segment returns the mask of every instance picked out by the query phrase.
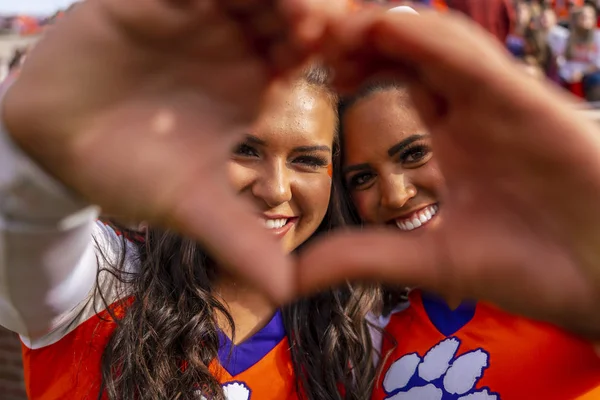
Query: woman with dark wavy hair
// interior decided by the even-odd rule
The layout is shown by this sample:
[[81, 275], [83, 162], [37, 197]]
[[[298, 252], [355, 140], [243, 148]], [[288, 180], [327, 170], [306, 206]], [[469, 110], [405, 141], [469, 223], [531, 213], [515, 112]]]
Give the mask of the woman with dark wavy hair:
[[[484, 302], [470, 299], [450, 299], [434, 294], [425, 287], [414, 287], [409, 291], [400, 286], [387, 288], [377, 321], [383, 332], [380, 349], [383, 356], [381, 371], [375, 384], [372, 400], [438, 398], [483, 399], [487, 400], [536, 398], [550, 400], [579, 399], [590, 391], [600, 387], [600, 361], [592, 343], [549, 324], [515, 315]], [[343, 193], [352, 205], [355, 225], [382, 226], [397, 230], [400, 237], [423, 240], [423, 235], [434, 234], [448, 224], [447, 205], [441, 196], [447, 185], [438, 164], [430, 133], [423, 123], [406, 86], [401, 81], [381, 80], [364, 85], [353, 97], [343, 101], [340, 110], [340, 142], [344, 187]], [[367, 130], [372, 133], [368, 138], [363, 134]]]
[[[62, 290], [81, 293], [80, 300], [57, 318], [52, 331], [33, 340], [24, 338], [24, 359], [28, 391], [31, 399], [213, 399], [217, 400], [342, 399], [363, 400], [369, 396], [373, 375], [370, 339], [365, 317], [372, 305], [373, 292], [348, 285], [306, 298], [279, 309], [261, 292], [226, 272], [208, 257], [201, 245], [177, 234], [150, 227], [144, 234], [115, 228], [115, 224], [87, 223], [74, 230], [70, 240], [50, 247], [48, 252], [60, 252], [63, 245], [82, 249], [72, 261], [81, 264], [83, 269], [60, 266], [79, 278], [65, 281]], [[251, 130], [232, 152], [229, 168], [229, 178], [236, 192], [256, 209], [256, 215], [281, 243], [286, 252], [295, 252], [313, 238], [344, 223], [343, 207], [336, 194], [339, 180], [332, 178], [334, 158], [339, 151], [337, 132], [337, 95], [330, 89], [327, 70], [312, 66], [296, 82], [276, 84], [269, 90], [265, 111]], [[89, 273], [93, 268], [98, 270], [95, 287]], [[93, 238], [95, 245], [93, 249], [86, 244]]]

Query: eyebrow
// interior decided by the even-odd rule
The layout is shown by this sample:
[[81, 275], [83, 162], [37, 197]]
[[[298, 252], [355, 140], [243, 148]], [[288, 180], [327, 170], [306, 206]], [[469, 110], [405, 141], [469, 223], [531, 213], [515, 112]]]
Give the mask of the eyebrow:
[[416, 141], [424, 138], [428, 136], [427, 134], [415, 134], [410, 136], [393, 146], [388, 150], [388, 155], [391, 157], [397, 154], [403, 150], [412, 143]]
[[[292, 152], [299, 153], [322, 152], [330, 152], [332, 151], [330, 147], [325, 145], [312, 145], [308, 146], [299, 146], [292, 149]], [[263, 146], [268, 146], [265, 141], [251, 134], [245, 135], [245, 140], [251, 143]]]
[[265, 141], [255, 136], [250, 134], [246, 134], [245, 137], [245, 141], [255, 144], [265, 146], [267, 145]]
[[345, 175], [351, 172], [365, 170], [370, 168], [370, 165], [366, 163], [362, 163], [364, 164], [357, 164], [346, 167], [343, 170], [343, 174]]
[[331, 148], [329, 146], [323, 145], [313, 145], [311, 146], [299, 146], [294, 148], [293, 151], [294, 152], [302, 153], [317, 152], [321, 151], [326, 152], [331, 152]]

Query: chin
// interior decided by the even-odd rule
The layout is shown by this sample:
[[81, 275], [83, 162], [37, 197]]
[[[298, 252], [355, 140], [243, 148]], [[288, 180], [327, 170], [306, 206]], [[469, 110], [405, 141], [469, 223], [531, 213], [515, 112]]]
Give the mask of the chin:
[[293, 229], [285, 236], [281, 240], [281, 244], [282, 248], [286, 254], [290, 254], [295, 252], [310, 240], [313, 236], [314, 232], [310, 235], [304, 236], [306, 235], [297, 235], [296, 229]]
[[285, 254], [290, 254], [294, 252], [299, 246], [297, 246], [291, 243], [285, 243], [285, 240], [282, 244], [282, 250], [283, 250]]

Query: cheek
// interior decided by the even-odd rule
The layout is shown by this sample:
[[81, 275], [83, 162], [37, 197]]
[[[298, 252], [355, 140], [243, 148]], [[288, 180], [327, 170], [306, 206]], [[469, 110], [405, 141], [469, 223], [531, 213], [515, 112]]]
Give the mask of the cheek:
[[417, 191], [423, 190], [428, 194], [434, 196], [437, 201], [445, 185], [445, 181], [443, 176], [434, 159], [432, 159], [424, 166], [413, 172], [415, 172], [411, 177], [413, 185], [417, 188]]
[[237, 192], [241, 191], [249, 185], [252, 181], [253, 173], [252, 169], [243, 166], [236, 162], [232, 160], [228, 162], [228, 178], [230, 183], [235, 191]]
[[294, 183], [293, 200], [302, 213], [305, 223], [316, 224], [315, 230], [321, 222], [327, 211], [331, 193], [331, 180], [326, 173], [322, 174], [311, 174], [297, 177]]

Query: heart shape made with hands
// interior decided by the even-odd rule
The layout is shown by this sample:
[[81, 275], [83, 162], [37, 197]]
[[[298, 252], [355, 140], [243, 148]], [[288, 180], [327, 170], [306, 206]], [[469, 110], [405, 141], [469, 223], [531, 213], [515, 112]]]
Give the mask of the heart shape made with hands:
[[[600, 334], [600, 318], [595, 311], [600, 295], [600, 209], [597, 205], [600, 186], [600, 133], [595, 125], [574, 115], [562, 93], [524, 76], [501, 47], [475, 24], [458, 15], [368, 12], [348, 13], [336, 3], [313, 0], [87, 0], [50, 31], [30, 56], [21, 74], [3, 101], [3, 119], [15, 142], [50, 173], [86, 201], [96, 203], [110, 213], [166, 226], [199, 240], [222, 265], [247, 278], [279, 302], [349, 279], [373, 279], [389, 283], [427, 287], [451, 298], [481, 298], [526, 315], [549, 320], [591, 336]], [[445, 222], [436, 232], [417, 236], [375, 229], [333, 234], [309, 247], [297, 258], [286, 257], [226, 184], [225, 166], [231, 145], [258, 114], [262, 97], [272, 79], [290, 74], [314, 55], [323, 58], [336, 70], [336, 83], [341, 90], [351, 90], [372, 77], [388, 76], [405, 79], [420, 116], [432, 135], [435, 153], [448, 187], [440, 203]]]

